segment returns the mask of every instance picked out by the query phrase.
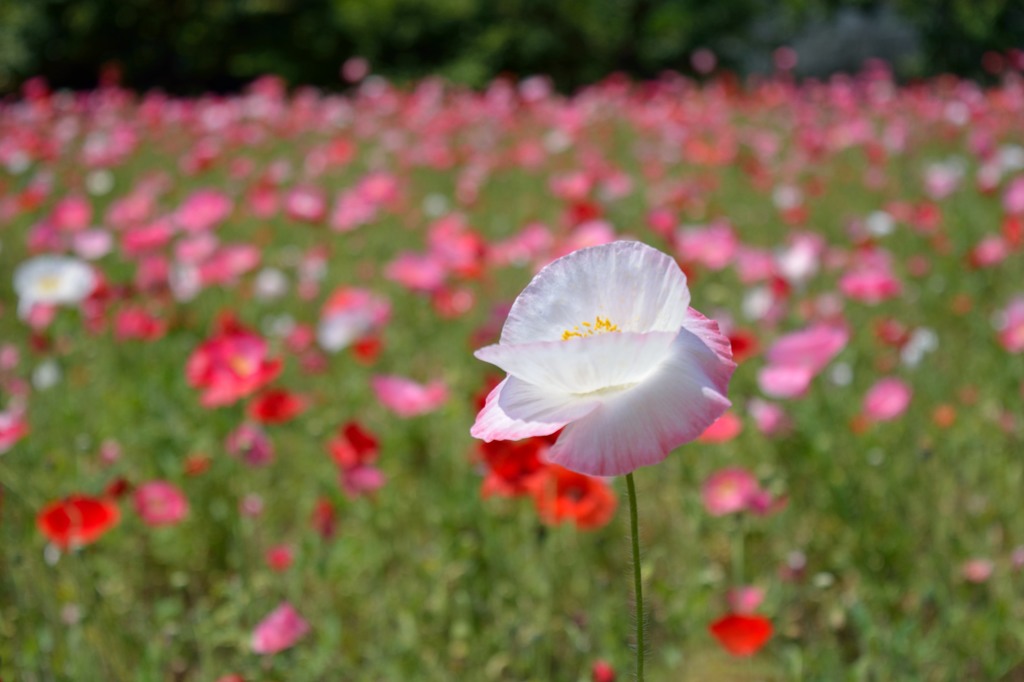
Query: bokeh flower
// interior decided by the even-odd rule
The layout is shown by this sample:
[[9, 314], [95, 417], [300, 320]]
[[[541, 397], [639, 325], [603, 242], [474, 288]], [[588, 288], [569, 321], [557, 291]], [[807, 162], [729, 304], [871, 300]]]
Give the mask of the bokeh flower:
[[87, 298], [96, 286], [97, 278], [92, 268], [83, 261], [70, 257], [50, 255], [40, 255], [22, 263], [14, 271], [14, 287], [19, 298], [18, 314], [24, 319], [34, 305], [75, 305]]

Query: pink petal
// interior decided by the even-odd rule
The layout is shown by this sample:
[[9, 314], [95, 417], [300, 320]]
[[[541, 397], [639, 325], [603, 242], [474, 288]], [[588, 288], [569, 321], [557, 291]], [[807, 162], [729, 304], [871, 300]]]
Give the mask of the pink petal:
[[294, 645], [297, 641], [309, 631], [309, 625], [287, 601], [280, 605], [255, 627], [251, 640], [251, 647], [254, 652], [260, 654], [275, 654]]

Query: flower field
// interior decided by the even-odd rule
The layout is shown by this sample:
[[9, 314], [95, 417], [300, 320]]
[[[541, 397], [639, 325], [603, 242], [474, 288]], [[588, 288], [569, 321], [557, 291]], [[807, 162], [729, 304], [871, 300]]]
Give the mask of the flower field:
[[[0, 105], [0, 674], [3, 680], [276, 681], [294, 680], [607, 682], [632, 678], [633, 615], [624, 458], [637, 470], [649, 680], [988, 680], [1024, 661], [1024, 74], [1010, 71], [991, 88], [949, 77], [901, 86], [879, 65], [856, 76], [797, 85], [784, 77], [742, 84], [724, 77], [701, 84], [676, 76], [640, 83], [614, 77], [565, 97], [540, 76], [469, 92], [433, 79], [400, 88], [371, 75], [343, 95], [285, 87], [267, 76], [237, 95], [185, 99], [106, 88], [84, 93], [52, 92], [39, 80]], [[706, 429], [685, 410], [675, 428], [703, 434], [660, 461], [630, 450], [657, 400], [597, 438], [493, 421], [510, 339], [537, 342], [509, 308], [539, 270], [561, 256], [621, 240], [641, 242], [667, 255], [642, 258], [686, 275], [691, 305], [716, 323], [737, 365], [696, 393], [726, 411]], [[623, 318], [596, 313], [552, 330], [550, 377], [580, 342], [617, 333]], [[571, 308], [602, 282], [568, 278], [550, 305]], [[650, 347], [606, 342], [608, 363], [639, 362]], [[579, 380], [572, 394], [603, 398], [603, 389]], [[728, 383], [728, 410], [714, 391]], [[712, 348], [731, 367], [727, 348]]]

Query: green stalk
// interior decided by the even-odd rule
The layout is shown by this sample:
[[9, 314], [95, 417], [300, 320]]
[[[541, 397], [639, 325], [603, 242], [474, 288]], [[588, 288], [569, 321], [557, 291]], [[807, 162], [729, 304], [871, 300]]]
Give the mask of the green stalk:
[[626, 476], [630, 513], [633, 567], [634, 573], [636, 636], [636, 682], [644, 682], [644, 657], [645, 653], [644, 632], [644, 613], [638, 527], [638, 520], [636, 496], [633, 474], [629, 472]]

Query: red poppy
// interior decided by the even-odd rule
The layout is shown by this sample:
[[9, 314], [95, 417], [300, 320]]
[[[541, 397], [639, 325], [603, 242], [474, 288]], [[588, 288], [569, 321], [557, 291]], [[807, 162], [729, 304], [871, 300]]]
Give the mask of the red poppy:
[[537, 510], [543, 522], [551, 525], [571, 521], [581, 530], [595, 529], [606, 525], [613, 517], [617, 501], [610, 487], [601, 479], [574, 472], [556, 465], [547, 465], [540, 474], [530, 480], [529, 485]]
[[734, 361], [738, 363], [757, 354], [759, 347], [758, 340], [754, 333], [748, 330], [742, 329], [735, 329], [727, 335], [731, 345]]
[[376, 360], [379, 355], [383, 345], [381, 340], [377, 337], [369, 336], [358, 340], [353, 345], [353, 350], [356, 360], [365, 365], [372, 365]]
[[248, 404], [248, 414], [253, 420], [265, 424], [281, 424], [289, 421], [304, 411], [307, 405], [306, 399], [299, 395], [286, 390], [274, 388], [264, 392]]
[[53, 544], [61, 548], [86, 545], [95, 541], [120, 521], [120, 509], [108, 498], [95, 498], [83, 495], [72, 495], [65, 499], [53, 502], [46, 506], [37, 517], [37, 527]]
[[340, 428], [337, 436], [328, 443], [327, 448], [335, 462], [344, 469], [349, 469], [370, 463], [376, 460], [379, 449], [379, 443], [375, 436], [355, 422], [349, 422]]
[[481, 493], [484, 498], [494, 495], [505, 497], [512, 497], [530, 494], [529, 482], [544, 469], [545, 465], [540, 458], [540, 453], [552, 444], [551, 437], [539, 437], [515, 441], [500, 441], [482, 442], [479, 447], [479, 451], [489, 470], [483, 482]]
[[755, 615], [728, 614], [710, 625], [709, 631], [729, 653], [735, 656], [750, 656], [756, 653], [765, 645], [772, 635], [773, 629], [771, 621], [761, 616]]
[[269, 359], [266, 340], [244, 328], [232, 317], [221, 318], [217, 334], [200, 345], [189, 358], [186, 367], [186, 376], [190, 386], [204, 390], [201, 401], [205, 407], [215, 407], [230, 404], [254, 392], [277, 377], [282, 367], [281, 359]]
[[316, 501], [311, 518], [311, 524], [314, 529], [323, 539], [328, 540], [335, 536], [337, 529], [337, 515], [334, 506], [328, 498], [322, 497]]

